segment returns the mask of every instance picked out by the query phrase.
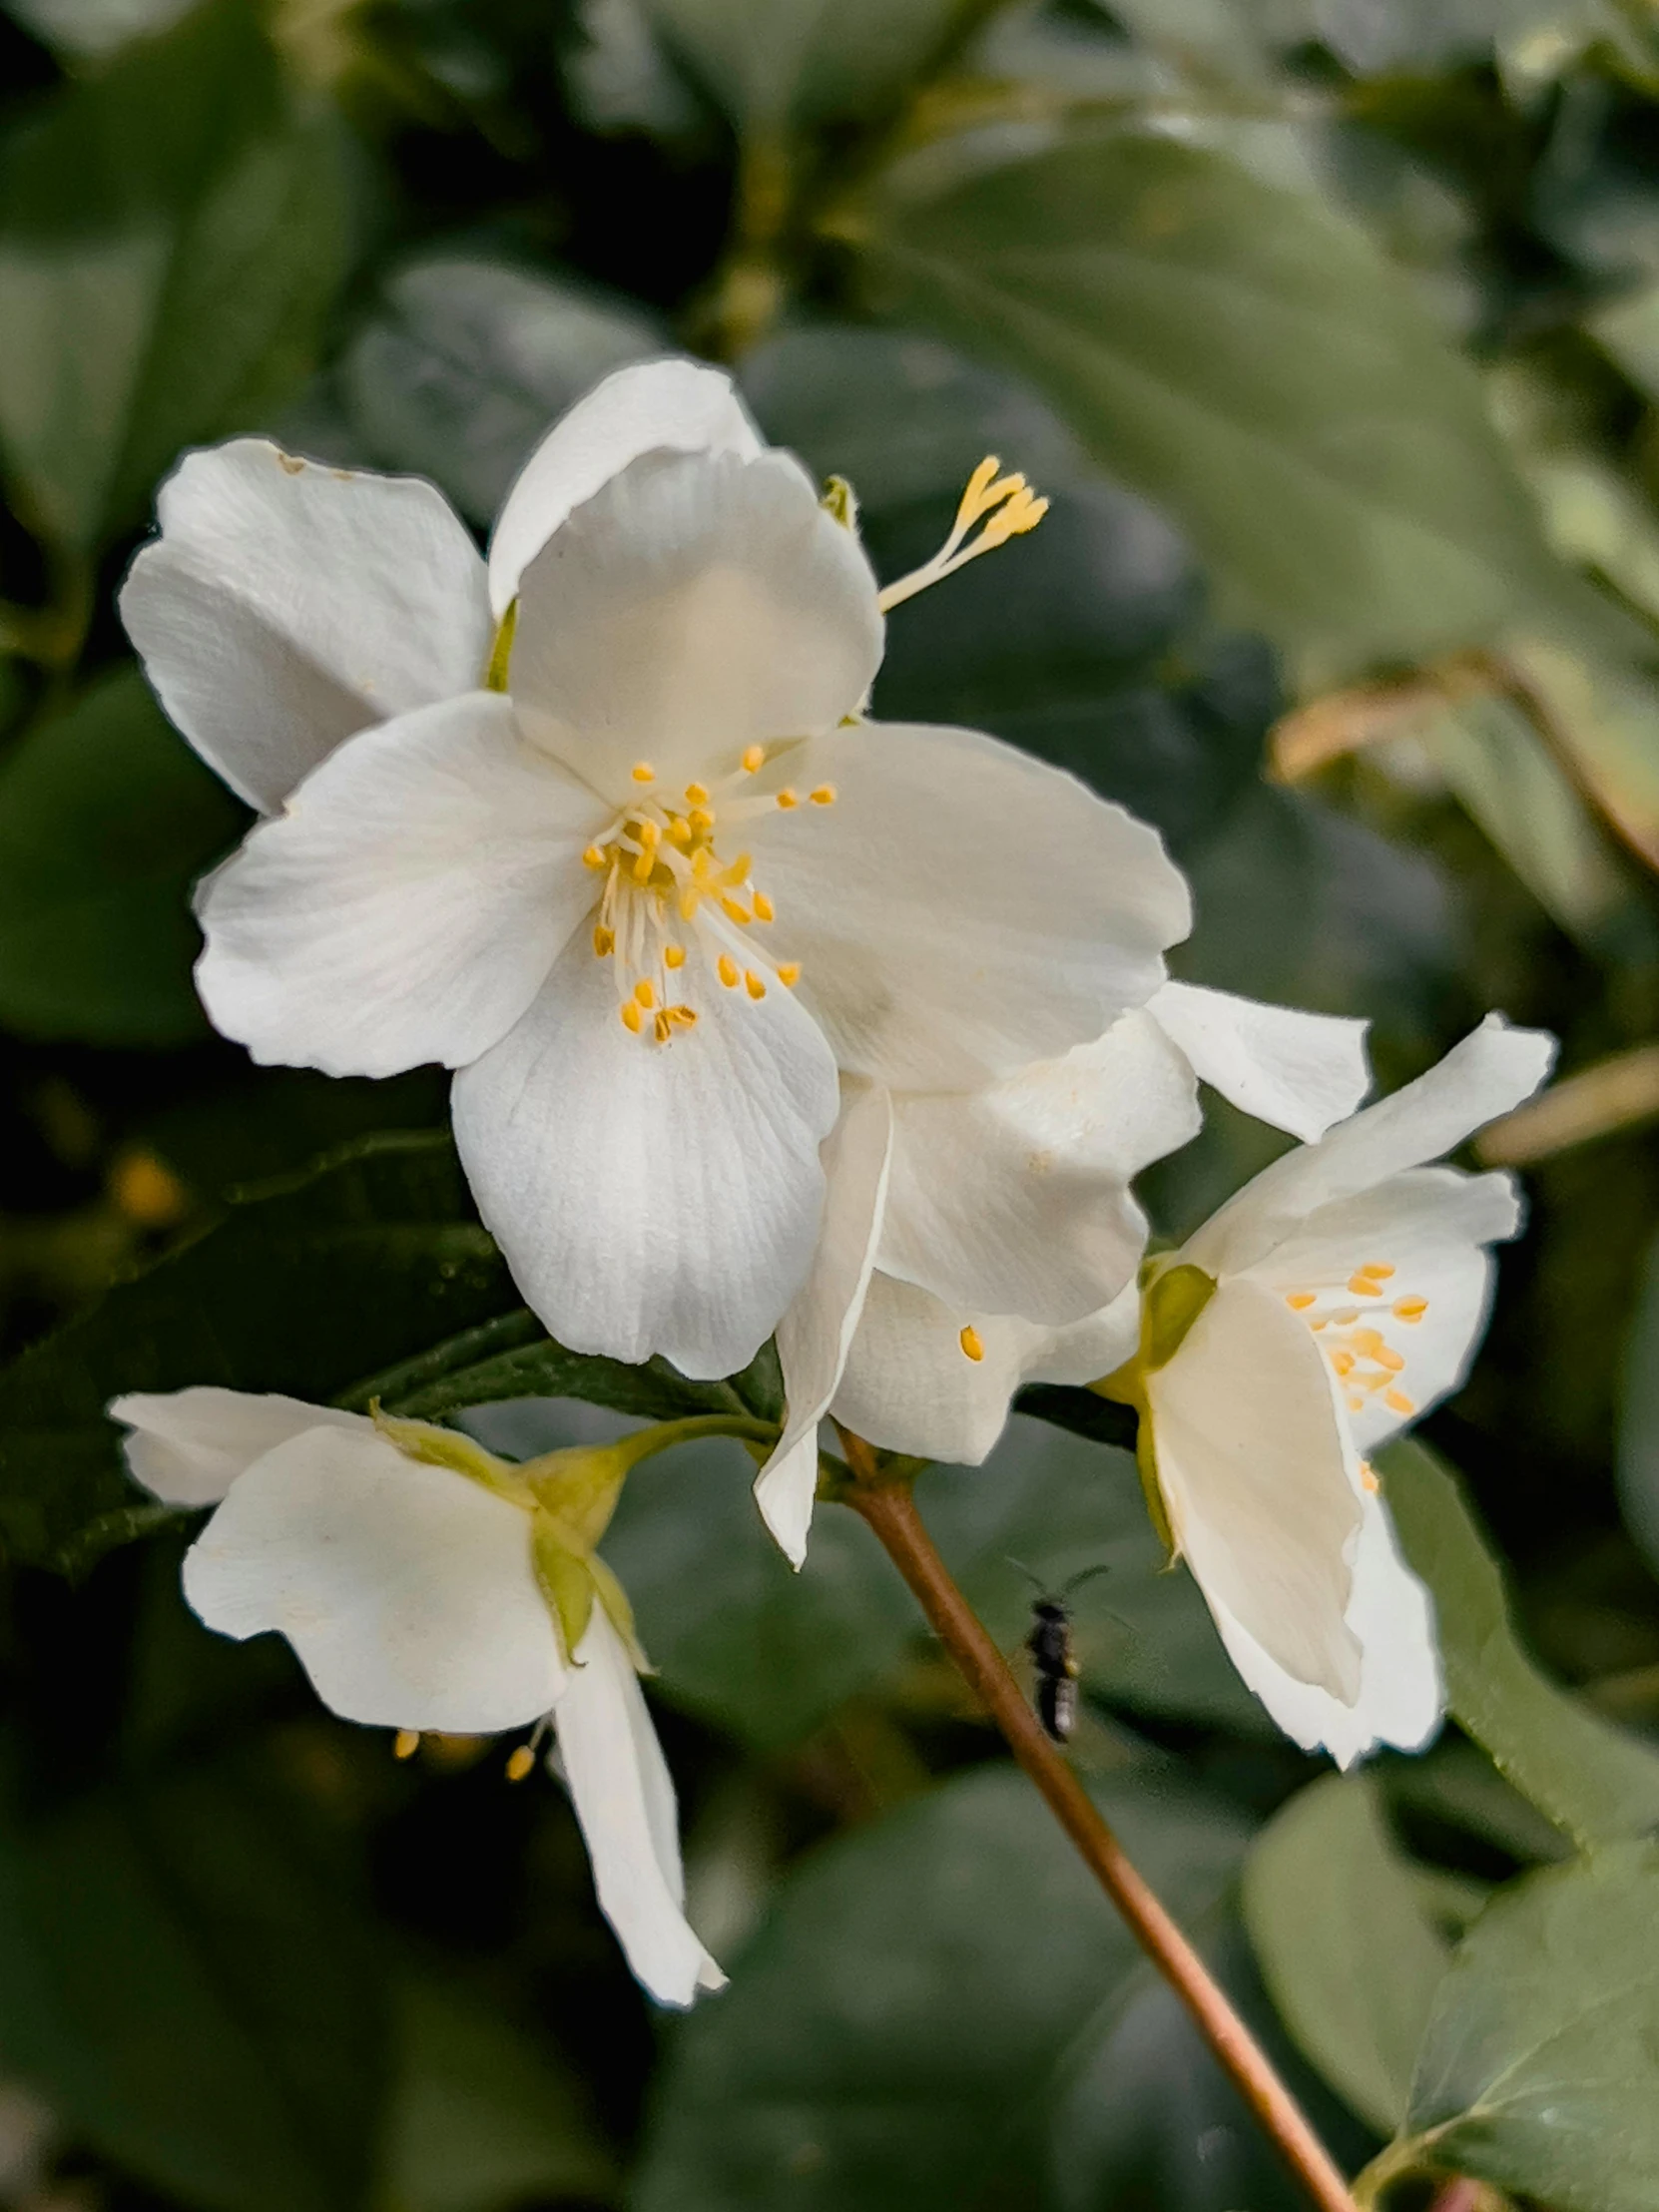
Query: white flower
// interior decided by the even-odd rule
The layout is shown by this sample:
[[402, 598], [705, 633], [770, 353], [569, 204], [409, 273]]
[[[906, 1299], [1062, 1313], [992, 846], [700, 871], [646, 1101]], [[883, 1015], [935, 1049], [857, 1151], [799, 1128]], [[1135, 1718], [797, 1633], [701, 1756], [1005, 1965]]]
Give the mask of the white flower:
[[1380, 1741], [1418, 1749], [1440, 1720], [1441, 1687], [1429, 1596], [1403, 1561], [1368, 1454], [1460, 1383], [1486, 1321], [1493, 1268], [1488, 1246], [1516, 1234], [1521, 1208], [1511, 1177], [1423, 1166], [1532, 1093], [1549, 1069], [1554, 1041], [1491, 1017], [1418, 1080], [1282, 1158], [1237, 1194], [1181, 1248], [1149, 1263], [1144, 1284], [1081, 1327], [1058, 1333], [1007, 1319], [976, 1322], [984, 1359], [951, 1369], [957, 1317], [900, 1286], [872, 1297], [832, 1409], [850, 1428], [894, 1448], [945, 1456], [977, 1420], [976, 1442], [999, 1422], [998, 1395], [1030, 1378], [1079, 1382], [1096, 1358], [1095, 1387], [1137, 1407], [1142, 1476], [1173, 1553], [1186, 1558], [1239, 1672], [1288, 1734], [1309, 1750], [1323, 1744], [1344, 1767]]
[[756, 1487], [762, 1512], [795, 1564], [803, 1559], [817, 1475], [816, 1427], [830, 1404], [849, 1428], [888, 1448], [976, 1464], [1000, 1434], [1012, 1394], [1024, 1380], [1084, 1382], [1118, 1365], [1134, 1346], [1134, 1314], [1111, 1304], [1137, 1274], [1148, 1226], [1129, 1189], [1133, 1176], [1198, 1133], [1200, 1077], [1244, 1109], [1310, 1140], [1356, 1106], [1370, 1084], [1362, 1021], [1307, 1014], [1172, 981], [1094, 1041], [971, 1093], [890, 1092], [870, 1084], [844, 1084], [842, 1118], [823, 1151], [830, 1192], [816, 1265], [777, 1331], [791, 1418]]
[[205, 1387], [115, 1399], [109, 1412], [130, 1429], [125, 1454], [134, 1477], [165, 1502], [217, 1508], [185, 1559], [184, 1592], [206, 1625], [238, 1639], [273, 1630], [288, 1638], [322, 1701], [346, 1719], [405, 1732], [492, 1733], [550, 1723], [603, 1908], [639, 1979], [662, 2002], [684, 2006], [725, 1979], [686, 1922], [674, 1791], [636, 1676], [641, 1661], [621, 1587], [593, 1552], [641, 1439], [511, 1466], [454, 1432], [416, 1422], [380, 1421], [291, 1399]]
[[[161, 493], [161, 539], [137, 557], [121, 610], [165, 706], [197, 748], [246, 798], [276, 814], [202, 889], [200, 988], [213, 1020], [261, 1059], [376, 1076], [435, 1060], [455, 1069], [455, 1134], [482, 1213], [541, 1320], [570, 1348], [638, 1361], [659, 1352], [696, 1378], [735, 1371], [763, 1344], [808, 1272], [824, 1202], [819, 1150], [837, 1114], [837, 1074], [911, 1090], [970, 1091], [1097, 1034], [1162, 982], [1162, 951], [1188, 928], [1187, 889], [1153, 832], [1066, 776], [977, 733], [859, 720], [883, 648], [882, 598], [838, 497], [825, 504], [795, 459], [764, 447], [723, 374], [675, 360], [617, 372], [559, 423], [527, 463], [498, 520], [488, 564], [430, 486], [311, 467], [255, 438], [189, 457]], [[979, 471], [934, 579], [1041, 514], [1020, 480]]]

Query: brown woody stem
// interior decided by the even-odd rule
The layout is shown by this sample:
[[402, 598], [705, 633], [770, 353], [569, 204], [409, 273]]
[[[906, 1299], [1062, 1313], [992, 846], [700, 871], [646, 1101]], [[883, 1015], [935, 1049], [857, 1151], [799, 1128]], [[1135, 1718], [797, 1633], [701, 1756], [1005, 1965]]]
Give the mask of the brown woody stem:
[[1131, 1862], [1070, 1767], [1049, 1741], [1000, 1651], [952, 1579], [919, 1517], [907, 1481], [884, 1478], [875, 1452], [862, 1438], [840, 1431], [852, 1479], [833, 1493], [860, 1514], [880, 1540], [973, 1693], [979, 1699], [1071, 1841], [1158, 1969], [1182, 1999], [1201, 2034], [1310, 2198], [1324, 2212], [1357, 2212], [1349, 2187], [1297, 2103], [1202, 1960]]

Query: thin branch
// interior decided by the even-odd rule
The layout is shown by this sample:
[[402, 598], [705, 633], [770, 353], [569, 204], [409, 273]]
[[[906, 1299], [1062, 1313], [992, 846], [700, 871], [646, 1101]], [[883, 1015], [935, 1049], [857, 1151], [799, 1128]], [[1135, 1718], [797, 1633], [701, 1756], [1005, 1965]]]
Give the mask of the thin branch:
[[833, 1493], [862, 1516], [886, 1549], [966, 1681], [1000, 1729], [1015, 1756], [1153, 1962], [1182, 1999], [1201, 2034], [1320, 2212], [1357, 2212], [1348, 2185], [1251, 2033], [1171, 1917], [1138, 1873], [1071, 1769], [1046, 1736], [998, 1648], [966, 1601], [931, 1542], [905, 1482], [885, 1478], [872, 1446], [844, 1430], [840, 1432], [853, 1479]]

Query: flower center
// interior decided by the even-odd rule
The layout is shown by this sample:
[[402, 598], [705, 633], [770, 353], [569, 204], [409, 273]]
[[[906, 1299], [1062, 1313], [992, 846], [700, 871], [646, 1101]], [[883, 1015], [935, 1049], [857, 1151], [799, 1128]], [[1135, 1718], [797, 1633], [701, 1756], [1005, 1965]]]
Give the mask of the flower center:
[[1408, 1353], [1400, 1349], [1399, 1330], [1416, 1327], [1428, 1310], [1427, 1298], [1397, 1289], [1395, 1265], [1385, 1261], [1364, 1263], [1344, 1280], [1286, 1292], [1286, 1304], [1307, 1321], [1343, 1388], [1349, 1410], [1357, 1413], [1377, 1394], [1389, 1410], [1404, 1417], [1417, 1409], [1401, 1383], [1407, 1379]]
[[792, 989], [801, 976], [800, 962], [777, 959], [746, 933], [777, 921], [775, 902], [753, 877], [751, 854], [741, 849], [723, 854], [716, 841], [759, 816], [808, 804], [827, 808], [837, 796], [832, 786], [821, 785], [804, 795], [788, 787], [757, 794], [752, 783], [769, 758], [765, 746], [747, 747], [736, 772], [711, 784], [693, 781], [676, 793], [665, 788], [650, 763], [638, 762], [630, 772], [637, 794], [583, 854], [584, 864], [605, 879], [594, 913], [591, 942], [595, 957], [614, 961], [620, 1021], [630, 1032], [661, 1046], [694, 1028], [699, 1017], [694, 996], [712, 986], [761, 1002], [773, 981]]

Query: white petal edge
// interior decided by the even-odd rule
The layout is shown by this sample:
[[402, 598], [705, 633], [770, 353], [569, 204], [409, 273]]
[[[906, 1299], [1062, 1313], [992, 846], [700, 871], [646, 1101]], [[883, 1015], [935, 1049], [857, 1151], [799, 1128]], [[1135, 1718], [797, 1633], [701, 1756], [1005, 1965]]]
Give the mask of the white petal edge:
[[560, 1759], [592, 1865], [597, 1899], [639, 1981], [663, 2004], [688, 2007], [700, 1991], [721, 1988], [726, 1978], [686, 1922], [673, 1788], [631, 1659], [602, 1606], [597, 1604], [553, 1713]]
[[810, 1269], [824, 1200], [819, 1146], [836, 1121], [838, 1094], [833, 1060], [821, 1033], [791, 992], [774, 986], [759, 1003], [712, 980], [699, 940], [680, 978], [701, 1012], [696, 1028], [661, 1047], [622, 1026], [611, 961], [594, 958], [585, 940], [569, 946], [533, 1005], [504, 1041], [457, 1076], [452, 1097], [456, 1141], [480, 1210], [528, 1302], [566, 1348], [636, 1363], [660, 1354], [693, 1379], [722, 1378], [743, 1368], [772, 1334]]
[[804, 1565], [818, 1478], [818, 1429], [835, 1394], [867, 1292], [885, 1204], [893, 1129], [891, 1096], [878, 1087], [853, 1086], [836, 1127], [820, 1151], [826, 1180], [824, 1218], [811, 1272], [778, 1326], [776, 1337], [788, 1412], [780, 1441], [755, 1480], [755, 1496], [765, 1523], [794, 1567]]
[[263, 438], [244, 438], [186, 456], [158, 494], [159, 538], [139, 552], [118, 597], [122, 620], [171, 719], [240, 797], [272, 814], [303, 776], [355, 731], [470, 689], [481, 681], [492, 637], [484, 564], [468, 532], [437, 490], [424, 481], [340, 470], [297, 459]]
[[553, 425], [528, 458], [511, 487], [496, 522], [488, 555], [489, 604], [498, 621], [518, 592], [521, 575], [568, 516], [639, 455], [657, 449], [755, 455], [764, 444], [726, 373], [679, 357], [625, 366], [609, 375]]
[[277, 1394], [249, 1393], [215, 1385], [195, 1385], [171, 1393], [128, 1393], [111, 1401], [106, 1412], [130, 1431], [123, 1439], [124, 1458], [134, 1479], [166, 1503], [193, 1507], [220, 1503], [238, 1477], [265, 1453], [290, 1438], [326, 1425], [370, 1431], [373, 1425], [363, 1416]]
[[533, 1000], [563, 943], [594, 903], [595, 884], [580, 855], [606, 812], [592, 794], [520, 738], [510, 702], [497, 694], [474, 692], [361, 733], [340, 748], [294, 792], [280, 818], [255, 828], [238, 855], [214, 874], [198, 901], [207, 946], [196, 968], [199, 988], [213, 1024], [263, 1062], [314, 1067], [333, 1075], [386, 1076], [428, 1061], [461, 1066], [500, 1041]]
[[1308, 1143], [1319, 1140], [1334, 1123], [1354, 1114], [1371, 1085], [1366, 1021], [1290, 1009], [1172, 980], [1150, 998], [1147, 1010], [1186, 1057], [1197, 1075], [1241, 1110]]
[[565, 1676], [553, 1624], [532, 1567], [529, 1518], [522, 1510], [449, 1468], [409, 1460], [380, 1434], [335, 1427], [309, 1429], [274, 1447], [238, 1478], [184, 1561], [184, 1595], [208, 1626], [238, 1639], [273, 1630], [288, 1638], [322, 1702], [347, 1720], [388, 1728], [482, 1734], [527, 1725], [552, 1707]]

